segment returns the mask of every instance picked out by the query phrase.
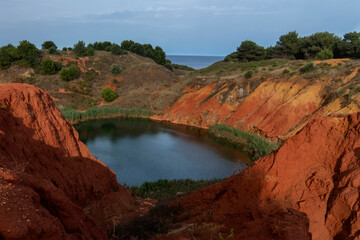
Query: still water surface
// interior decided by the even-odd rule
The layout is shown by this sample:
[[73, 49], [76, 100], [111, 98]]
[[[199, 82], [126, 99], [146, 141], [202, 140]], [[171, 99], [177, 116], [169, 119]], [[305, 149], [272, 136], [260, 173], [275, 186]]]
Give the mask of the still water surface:
[[148, 120], [132, 119], [109, 119], [105, 120], [97, 120], [81, 123], [75, 126], [80, 135], [80, 139], [86, 144], [93, 155], [102, 161], [116, 173], [118, 182], [122, 184], [126, 183], [128, 186], [140, 185], [146, 181], [155, 181], [161, 179], [183, 179], [188, 178], [196, 180], [201, 179], [224, 178], [238, 172], [247, 166], [245, 163], [247, 158], [244, 154], [228, 146], [221, 145], [212, 140], [205, 130], [178, 125], [160, 123]]

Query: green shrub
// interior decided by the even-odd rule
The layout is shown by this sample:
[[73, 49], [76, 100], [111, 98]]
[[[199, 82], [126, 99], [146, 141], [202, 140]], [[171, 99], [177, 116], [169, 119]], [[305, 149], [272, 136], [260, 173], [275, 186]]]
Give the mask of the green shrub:
[[79, 73], [80, 73], [78, 68], [74, 65], [71, 65], [69, 68], [70, 75], [72, 79], [75, 79], [79, 77]]
[[54, 63], [49, 57], [45, 57], [47, 58], [42, 59], [41, 64], [41, 73], [45, 75], [50, 75], [55, 74], [56, 70], [56, 68]]
[[135, 43], [130, 47], [130, 51], [141, 56], [145, 56], [145, 49], [143, 45], [139, 43]]
[[253, 74], [253, 72], [251, 71], [247, 71], [245, 74], [246, 79], [247, 78], [251, 78]]
[[130, 49], [135, 43], [134, 41], [130, 40], [124, 40], [121, 44], [121, 48], [124, 50], [131, 51]]
[[116, 44], [113, 44], [112, 48], [111, 46], [111, 53], [114, 55], [119, 55], [123, 54], [123, 52], [120, 46], [121, 45]]
[[93, 47], [87, 47], [87, 56], [94, 56], [95, 55], [95, 51]]
[[59, 55], [59, 54], [57, 50], [53, 45], [52, 48], [51, 46], [48, 50], [48, 53], [51, 54]]
[[24, 40], [20, 42], [20, 43], [17, 47], [17, 52], [16, 50], [17, 55], [17, 59], [22, 60], [23, 60], [27, 63], [32, 67], [34, 68], [39, 66], [40, 62], [39, 56], [40, 54], [39, 50], [37, 49], [35, 45], [31, 43], [26, 40]]
[[313, 62], [308, 62], [304, 67], [300, 68], [300, 73], [305, 73], [309, 72], [314, 69], [314, 65]]
[[237, 49], [237, 55], [240, 61], [242, 60], [247, 61], [255, 61], [263, 59], [265, 54], [265, 50], [264, 47], [257, 45], [255, 42], [247, 40], [245, 41], [243, 41], [239, 47]]
[[62, 50], [63, 51], [68, 51], [68, 48], [67, 47], [63, 47]]
[[78, 43], [74, 44], [74, 46], [73, 50], [75, 54], [79, 57], [83, 57], [87, 56], [87, 48], [85, 46], [85, 42], [83, 41], [78, 41]]
[[60, 71], [60, 76], [63, 81], [69, 81], [75, 79], [79, 77], [79, 71], [75, 65], [72, 65], [68, 68], [62, 68], [61, 73]]
[[110, 102], [114, 101], [117, 97], [117, 96], [116, 92], [109, 87], [106, 87], [102, 89], [101, 96], [106, 102]]
[[62, 68], [61, 72], [60, 73], [60, 77], [63, 81], [67, 81], [67, 82], [71, 80], [72, 80], [70, 76], [69, 69], [67, 68]]
[[283, 74], [289, 74], [290, 72], [290, 70], [286, 69], [284, 69], [283, 72]]
[[164, 65], [168, 70], [173, 71], [173, 65], [171, 64], [167, 63]]
[[88, 47], [90, 46], [94, 48], [96, 50], [104, 51], [107, 47], [111, 47], [112, 45], [112, 43], [108, 41], [104, 41], [106, 42], [94, 42], [93, 44], [89, 44]]
[[56, 51], [57, 47], [53, 41], [46, 41], [44, 42], [43, 42], [41, 46], [42, 46], [42, 49], [49, 49], [53, 47], [53, 49], [54, 47]]
[[55, 69], [56, 71], [60, 71], [62, 68], [62, 63], [59, 61], [54, 61]]
[[321, 50], [318, 54], [317, 52], [316, 59], [321, 60], [332, 59], [334, 55], [332, 51], [328, 49], [325, 49]]
[[11, 63], [17, 59], [17, 50], [13, 45], [9, 44], [6, 46], [4, 46], [0, 48], [0, 67], [5, 69], [11, 66]]
[[117, 75], [115, 74], [119, 74], [121, 73], [123, 69], [117, 64], [112, 64], [110, 68], [110, 69], [112, 73], [112, 74]]
[[[161, 65], [167, 65], [165, 64], [171, 65], [171, 61], [167, 59], [166, 60], [166, 55], [162, 48], [158, 46], [156, 46], [153, 52], [154, 53], [153, 60], [157, 63]], [[139, 55], [141, 55], [140, 53]]]

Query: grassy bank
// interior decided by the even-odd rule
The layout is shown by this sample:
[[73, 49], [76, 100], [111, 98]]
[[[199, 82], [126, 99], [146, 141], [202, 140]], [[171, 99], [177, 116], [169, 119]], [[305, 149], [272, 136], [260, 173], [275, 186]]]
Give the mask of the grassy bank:
[[92, 107], [88, 109], [84, 112], [80, 112], [71, 108], [67, 107], [61, 110], [61, 112], [66, 118], [70, 123], [74, 124], [85, 121], [97, 119], [110, 118], [120, 117], [141, 118], [148, 118], [154, 114], [151, 111], [138, 108], [125, 109], [109, 106], [102, 106], [100, 107]]
[[177, 193], [181, 193], [185, 194], [202, 188], [208, 185], [213, 184], [219, 182], [224, 179], [200, 180], [183, 179], [179, 180], [159, 180], [155, 182], [146, 182], [140, 186], [135, 186], [130, 188], [134, 193], [143, 198], [149, 198], [159, 200], [166, 200], [175, 197]]
[[213, 136], [218, 140], [222, 142], [229, 143], [235, 148], [248, 154], [248, 155], [252, 161], [255, 161], [261, 157], [268, 154], [274, 150], [278, 149], [279, 144], [275, 142], [271, 142], [265, 138], [260, 136], [233, 128], [226, 125], [221, 124], [217, 124], [209, 127], [209, 133]]

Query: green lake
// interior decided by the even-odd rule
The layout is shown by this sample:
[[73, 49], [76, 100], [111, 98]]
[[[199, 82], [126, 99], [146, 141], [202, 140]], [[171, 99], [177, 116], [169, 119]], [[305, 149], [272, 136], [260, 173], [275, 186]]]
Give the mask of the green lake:
[[107, 165], [116, 173], [118, 182], [129, 186], [140, 185], [147, 181], [155, 181], [161, 179], [185, 179], [187, 178], [197, 180], [202, 179], [206, 180], [214, 178], [224, 178], [238, 172], [247, 167], [248, 160], [246, 155], [228, 146], [218, 144], [215, 140], [210, 137], [206, 130], [184, 126], [139, 119], [108, 119], [104, 120], [95, 120], [81, 123], [74, 126], [80, 134], [80, 138], [88, 147], [91, 153]]

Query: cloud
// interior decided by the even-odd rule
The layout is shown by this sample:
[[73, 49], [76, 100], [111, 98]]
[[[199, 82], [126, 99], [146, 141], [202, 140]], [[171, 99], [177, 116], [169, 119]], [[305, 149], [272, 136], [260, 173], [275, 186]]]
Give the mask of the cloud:
[[96, 0], [7, 0], [1, 0], [0, 15], [0, 30], [3, 34], [0, 40], [4, 45], [10, 42], [15, 43], [23, 39], [41, 41], [51, 39], [61, 45], [67, 45], [83, 38], [86, 42], [103, 40], [118, 41], [125, 39], [131, 39], [142, 42], [150, 42], [162, 46], [164, 50], [169, 49], [170, 53], [190, 53], [225, 54], [231, 52], [244, 40], [250, 39], [264, 46], [273, 45], [281, 34], [295, 30], [302, 36], [311, 34], [318, 31], [328, 31], [341, 35], [347, 32], [360, 30], [360, 21], [358, 17], [359, 0], [347, 0], [345, 4], [337, 0], [320, 0], [316, 1], [308, 0], [220, 0], [133, 0], [129, 1], [109, 0], [104, 0], [100, 3]]

